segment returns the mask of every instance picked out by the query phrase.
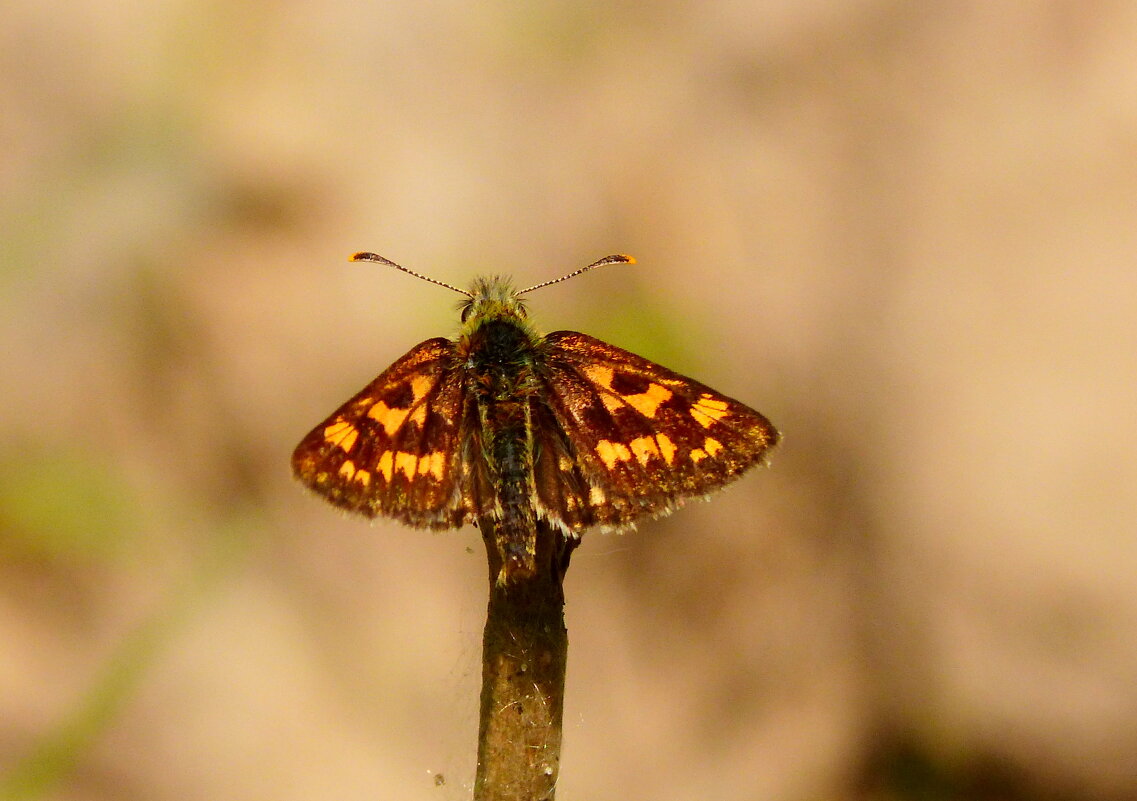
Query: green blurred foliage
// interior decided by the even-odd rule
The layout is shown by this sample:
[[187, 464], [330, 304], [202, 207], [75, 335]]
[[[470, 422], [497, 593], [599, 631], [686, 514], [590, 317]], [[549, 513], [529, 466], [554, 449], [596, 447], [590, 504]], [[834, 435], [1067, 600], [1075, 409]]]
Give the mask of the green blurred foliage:
[[138, 501], [125, 476], [95, 454], [42, 442], [26, 442], [21, 445], [7, 447], [0, 462], [0, 559], [46, 561], [74, 559], [99, 560], [116, 557], [136, 543], [140, 528]]

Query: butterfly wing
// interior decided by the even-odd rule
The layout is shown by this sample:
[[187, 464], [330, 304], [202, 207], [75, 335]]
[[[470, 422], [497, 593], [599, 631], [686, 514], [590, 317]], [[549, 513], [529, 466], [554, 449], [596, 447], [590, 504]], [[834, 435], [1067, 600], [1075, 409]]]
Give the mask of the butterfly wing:
[[295, 477], [338, 507], [370, 517], [384, 514], [416, 527], [449, 528], [460, 526], [472, 513], [461, 487], [464, 480], [461, 465], [461, 422], [467, 412], [461, 372], [455, 362], [453, 343], [440, 337], [418, 344], [304, 438], [293, 453], [292, 464]]
[[535, 422], [544, 414], [556, 420], [557, 426], [534, 425], [536, 485], [539, 503], [546, 516], [556, 519], [575, 532], [594, 524], [613, 529], [629, 527], [638, 518], [670, 513], [688, 497], [705, 495], [738, 477], [743, 471], [762, 461], [780, 437], [777, 431], [762, 414], [699, 383], [634, 354], [583, 334], [563, 331], [546, 336], [542, 364], [543, 390], [532, 403]]

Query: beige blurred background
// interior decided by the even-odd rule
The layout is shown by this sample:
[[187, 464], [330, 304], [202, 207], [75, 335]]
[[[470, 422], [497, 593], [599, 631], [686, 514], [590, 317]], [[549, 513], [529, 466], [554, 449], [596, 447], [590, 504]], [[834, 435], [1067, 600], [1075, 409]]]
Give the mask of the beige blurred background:
[[583, 330], [687, 373], [766, 412], [786, 436], [772, 463], [717, 497], [623, 537], [587, 535], [567, 579], [570, 655], [560, 799], [1137, 799], [1137, 224], [1137, 5], [1122, 2], [800, 3], [115, 3], [85, 0], [62, 7], [17, 0], [0, 10], [0, 346], [0, 797], [27, 799], [465, 799], [473, 776], [485, 560], [475, 531], [433, 534], [346, 519], [291, 482], [287, 457], [302, 435], [418, 341], [455, 331], [454, 293], [346, 256], [371, 249], [446, 282], [500, 270], [528, 286], [617, 251], [639, 258], [533, 294], [529, 308], [540, 328]]

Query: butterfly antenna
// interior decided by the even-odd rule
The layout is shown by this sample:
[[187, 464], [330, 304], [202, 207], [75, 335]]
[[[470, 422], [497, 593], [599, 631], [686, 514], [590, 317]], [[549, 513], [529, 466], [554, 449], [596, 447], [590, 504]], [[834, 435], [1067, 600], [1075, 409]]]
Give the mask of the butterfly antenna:
[[374, 253], [368, 252], [357, 252], [351, 256], [349, 260], [354, 262], [367, 261], [380, 263], [394, 268], [431, 283], [447, 288], [465, 295], [469, 297], [473, 297], [470, 292], [447, 283], [426, 276], [406, 268], [386, 258]]
[[582, 268], [556, 279], [544, 282], [527, 288], [516, 293], [518, 295], [524, 294], [537, 289], [561, 282], [591, 270], [597, 268], [613, 264], [624, 263], [633, 264], [637, 261], [632, 256], [620, 254], [608, 256]]

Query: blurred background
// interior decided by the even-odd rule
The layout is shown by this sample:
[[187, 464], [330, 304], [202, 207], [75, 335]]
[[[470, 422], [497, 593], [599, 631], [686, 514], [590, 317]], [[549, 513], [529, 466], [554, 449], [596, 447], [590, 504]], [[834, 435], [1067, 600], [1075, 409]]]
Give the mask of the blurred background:
[[472, 783], [486, 570], [476, 531], [429, 533], [346, 518], [293, 483], [287, 459], [300, 437], [417, 342], [456, 330], [455, 294], [347, 255], [369, 249], [452, 284], [497, 271], [533, 285], [619, 251], [639, 259], [533, 293], [529, 310], [542, 330], [580, 329], [691, 375], [765, 412], [785, 434], [772, 462], [713, 499], [625, 536], [587, 535], [566, 580], [569, 668], [560, 799], [1137, 799], [1137, 347], [1137, 4], [1110, 1], [657, 3], [75, 2], [62, 7], [11, 0], [0, 14], [0, 346], [0, 797], [27, 799], [465, 799]]

